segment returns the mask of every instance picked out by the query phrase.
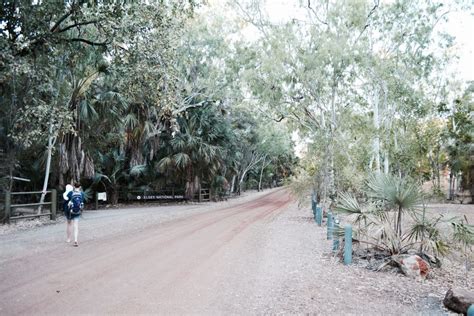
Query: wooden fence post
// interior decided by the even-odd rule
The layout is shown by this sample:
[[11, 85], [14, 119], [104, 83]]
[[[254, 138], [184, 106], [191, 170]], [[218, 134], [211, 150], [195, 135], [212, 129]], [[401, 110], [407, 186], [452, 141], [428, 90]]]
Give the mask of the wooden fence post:
[[11, 193], [10, 191], [6, 191], [5, 194], [5, 200], [4, 219], [4, 223], [10, 223], [11, 209]]
[[51, 211], [50, 220], [56, 220], [57, 208], [57, 191], [56, 189], [52, 189], [51, 192]]

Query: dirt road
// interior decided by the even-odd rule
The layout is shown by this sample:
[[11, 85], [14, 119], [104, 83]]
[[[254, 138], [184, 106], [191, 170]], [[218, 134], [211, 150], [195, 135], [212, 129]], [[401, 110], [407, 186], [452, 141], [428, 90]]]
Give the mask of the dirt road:
[[[222, 257], [225, 248], [242, 246], [248, 236], [247, 230], [256, 223], [268, 221], [285, 209], [290, 202], [290, 196], [284, 191], [279, 190], [262, 196], [255, 200], [154, 225], [149, 223], [145, 229], [128, 232], [124, 230], [92, 240], [85, 239], [77, 249], [59, 241], [53, 248], [41, 249], [42, 240], [31, 240], [31, 247], [16, 249], [13, 260], [4, 257], [0, 271], [0, 315], [47, 313], [59, 314], [80, 313], [102, 314], [107, 313], [190, 313], [212, 311], [215, 300], [221, 290], [218, 285], [219, 277], [232, 272], [232, 260], [226, 262]], [[117, 218], [99, 218], [98, 221], [110, 220], [111, 228]], [[86, 235], [82, 226], [81, 235]], [[88, 225], [86, 220], [81, 226]]]
[[299, 208], [285, 189], [277, 189], [231, 201], [201, 205], [181, 205], [87, 212], [80, 224], [80, 246], [75, 248], [65, 242], [65, 223], [44, 226], [25, 231], [14, 231], [0, 234], [0, 315], [39, 314], [197, 314], [201, 315], [230, 314], [249, 315], [262, 314], [313, 314], [336, 315], [348, 314], [381, 315], [417, 314], [446, 315], [441, 303], [446, 288], [436, 287], [429, 281], [420, 283], [399, 275], [374, 272], [352, 266], [343, 266], [332, 256], [325, 229], [316, 226], [309, 208]]

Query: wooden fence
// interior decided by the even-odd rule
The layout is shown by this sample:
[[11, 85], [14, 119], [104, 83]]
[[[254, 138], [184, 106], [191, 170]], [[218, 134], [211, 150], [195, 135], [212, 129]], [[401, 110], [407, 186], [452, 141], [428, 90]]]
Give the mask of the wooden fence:
[[211, 200], [211, 198], [210, 189], [206, 188], [201, 188], [198, 194], [197, 200], [200, 202], [207, 202]]
[[[42, 216], [50, 216], [50, 220], [55, 220], [57, 212], [57, 191], [54, 189], [45, 193], [50, 196], [50, 201], [41, 203], [40, 202], [30, 203], [24, 203], [12, 204], [12, 198], [19, 196], [34, 196], [42, 193], [42, 191], [24, 192], [12, 192], [6, 191], [4, 194], [4, 203], [3, 214], [1, 214], [0, 219], [4, 223], [9, 223], [14, 220], [29, 218], [38, 218]], [[38, 210], [41, 206], [42, 211], [38, 214]], [[48, 211], [42, 208], [46, 206]], [[26, 200], [32, 200], [31, 198], [29, 199]], [[26, 213], [28, 215], [23, 215]], [[24, 198], [21, 200], [25, 200]]]

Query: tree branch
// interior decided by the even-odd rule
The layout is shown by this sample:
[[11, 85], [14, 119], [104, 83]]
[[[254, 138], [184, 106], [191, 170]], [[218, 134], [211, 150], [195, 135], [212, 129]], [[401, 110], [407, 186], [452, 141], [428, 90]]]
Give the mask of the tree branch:
[[100, 21], [98, 20], [95, 20], [91, 21], [81, 22], [69, 25], [62, 29], [59, 29], [55, 32], [58, 33], [64, 32], [70, 29], [75, 28], [75, 27], [85, 25], [94, 24]]
[[[268, 38], [269, 36], [266, 30], [265, 29], [264, 25], [262, 22], [262, 20], [258, 21], [261, 23], [257, 23], [253, 17], [244, 9], [238, 1], [234, 0], [234, 2], [242, 13], [247, 17], [245, 18], [244, 16], [243, 18], [246, 22], [250, 23], [254, 26], [261, 32], [265, 35], [264, 36]], [[260, 19], [261, 17], [261, 12], [259, 11]]]
[[63, 21], [64, 21], [73, 13], [74, 9], [72, 7], [68, 12], [61, 17], [53, 26], [50, 30], [52, 32], [56, 32], [57, 29]]
[[329, 26], [328, 23], [320, 19], [317, 13], [314, 9], [314, 8], [311, 7], [311, 0], [308, 0], [307, 5], [307, 6], [314, 14], [317, 20], [321, 23], [327, 26]]
[[72, 42], [81, 42], [85, 43], [89, 45], [96, 46], [101, 46], [105, 47], [107, 44], [107, 42], [101, 42], [103, 43], [98, 42], [94, 42], [86, 39], [80, 38], [74, 38], [70, 39], [65, 39]]
[[363, 29], [359, 35], [356, 40], [355, 39], [353, 46], [358, 41], [365, 31], [370, 25], [370, 23], [368, 22], [370, 18], [374, 13], [378, 7], [380, 2], [380, 0], [376, 0], [374, 6], [369, 13], [366, 19], [366, 23]]

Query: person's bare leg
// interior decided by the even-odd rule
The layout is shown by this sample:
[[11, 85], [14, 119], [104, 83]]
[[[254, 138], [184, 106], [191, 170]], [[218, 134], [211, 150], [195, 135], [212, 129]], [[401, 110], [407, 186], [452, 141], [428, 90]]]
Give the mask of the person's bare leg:
[[73, 221], [74, 229], [74, 246], [77, 246], [78, 244], [78, 235], [79, 229], [78, 227], [79, 219], [77, 216], [76, 219], [75, 217]]
[[66, 224], [67, 226], [67, 243], [70, 243], [71, 242], [72, 228], [72, 220], [67, 220]]

